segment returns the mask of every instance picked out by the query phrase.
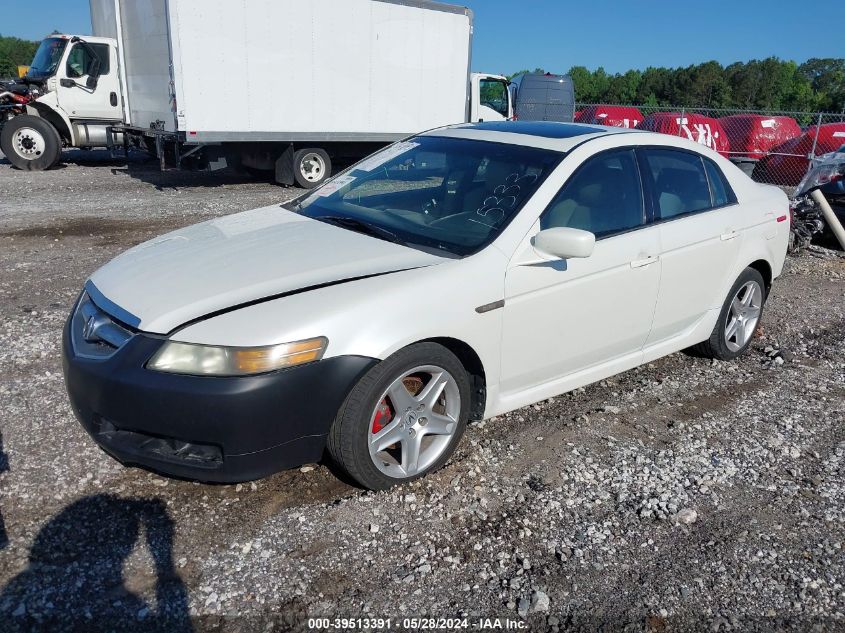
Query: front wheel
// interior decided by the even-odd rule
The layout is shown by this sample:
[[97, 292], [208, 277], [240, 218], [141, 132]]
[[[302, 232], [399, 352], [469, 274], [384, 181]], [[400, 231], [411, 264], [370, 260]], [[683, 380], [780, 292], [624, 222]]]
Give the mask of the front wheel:
[[295, 152], [293, 161], [294, 173], [294, 178], [296, 182], [300, 187], [308, 189], [316, 187], [328, 178], [331, 174], [332, 167], [331, 160], [327, 152], [319, 148], [308, 148], [299, 150]]
[[732, 360], [745, 352], [749, 346], [759, 323], [766, 298], [766, 286], [762, 275], [754, 268], [746, 268], [733, 285], [720, 312], [719, 318], [709, 339], [693, 347], [693, 351], [707, 357], [722, 360]]
[[47, 121], [41, 118], [29, 115], [19, 115], [6, 122], [0, 134], [0, 149], [13, 165], [21, 170], [32, 171], [40, 171], [49, 169], [59, 161], [62, 148], [61, 139], [56, 129]]
[[352, 390], [338, 414], [329, 433], [327, 450], [334, 463], [361, 485], [372, 490], [385, 490], [397, 484], [414, 480], [442, 467], [453, 453], [465, 430], [470, 408], [471, 391], [469, 378], [461, 362], [449, 350], [435, 343], [420, 343], [401, 350], [370, 370]]

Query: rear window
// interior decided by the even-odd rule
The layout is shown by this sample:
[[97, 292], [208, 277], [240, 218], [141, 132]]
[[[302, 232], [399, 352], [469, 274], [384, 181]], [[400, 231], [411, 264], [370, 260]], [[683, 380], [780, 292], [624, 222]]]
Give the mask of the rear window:
[[719, 207], [736, 203], [736, 197], [721, 169], [712, 161], [705, 158], [704, 163], [710, 185], [713, 207]]

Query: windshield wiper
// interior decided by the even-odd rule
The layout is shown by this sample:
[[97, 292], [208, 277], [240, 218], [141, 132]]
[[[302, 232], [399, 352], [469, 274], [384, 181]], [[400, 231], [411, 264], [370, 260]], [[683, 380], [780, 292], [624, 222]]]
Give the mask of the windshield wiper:
[[385, 240], [394, 243], [407, 246], [406, 241], [402, 240], [398, 235], [378, 225], [359, 219], [346, 216], [317, 216], [312, 219], [336, 225], [353, 231], [365, 234]]

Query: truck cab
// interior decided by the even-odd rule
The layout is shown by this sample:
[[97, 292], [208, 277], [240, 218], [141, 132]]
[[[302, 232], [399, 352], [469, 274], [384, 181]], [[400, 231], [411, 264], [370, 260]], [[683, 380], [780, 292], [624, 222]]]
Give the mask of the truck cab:
[[514, 111], [508, 80], [504, 76], [473, 73], [471, 77], [471, 103], [469, 122], [475, 122], [509, 120], [513, 118]]
[[22, 80], [29, 88], [29, 100], [25, 105], [25, 113], [9, 120], [4, 127], [2, 150], [13, 164], [19, 168], [36, 170], [47, 169], [57, 162], [63, 145], [75, 147], [101, 147], [111, 144], [107, 138], [107, 127], [123, 121], [123, 102], [119, 69], [119, 59], [116, 41], [109, 38], [53, 34], [42, 41], [27, 72]]

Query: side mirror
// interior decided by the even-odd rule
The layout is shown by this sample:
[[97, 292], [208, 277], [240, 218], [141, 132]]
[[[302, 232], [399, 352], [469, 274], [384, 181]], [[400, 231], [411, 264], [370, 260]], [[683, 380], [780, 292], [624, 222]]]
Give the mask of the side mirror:
[[595, 235], [591, 232], [579, 229], [564, 227], [557, 227], [540, 231], [532, 240], [534, 248], [542, 253], [562, 259], [579, 258], [586, 258], [592, 255], [595, 244]]
[[91, 64], [89, 71], [89, 77], [98, 78], [101, 74], [101, 62], [99, 58], [95, 56]]
[[98, 84], [98, 80], [97, 76], [91, 75], [87, 78], [86, 83], [86, 87], [92, 90], [96, 89]]

